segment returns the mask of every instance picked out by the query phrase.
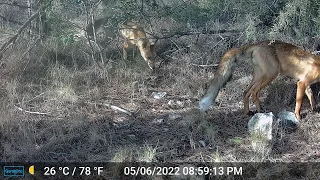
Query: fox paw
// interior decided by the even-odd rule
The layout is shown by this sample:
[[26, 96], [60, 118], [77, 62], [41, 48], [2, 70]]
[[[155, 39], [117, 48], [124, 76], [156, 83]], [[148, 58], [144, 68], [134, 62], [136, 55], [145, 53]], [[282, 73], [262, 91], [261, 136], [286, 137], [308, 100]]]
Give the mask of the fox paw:
[[249, 116], [252, 116], [256, 113], [258, 112], [256, 111], [250, 111], [246, 114]]

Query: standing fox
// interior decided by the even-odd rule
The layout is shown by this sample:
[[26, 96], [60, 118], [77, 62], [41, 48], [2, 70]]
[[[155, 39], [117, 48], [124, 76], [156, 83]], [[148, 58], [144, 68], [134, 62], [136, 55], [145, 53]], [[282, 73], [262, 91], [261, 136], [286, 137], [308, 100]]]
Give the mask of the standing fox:
[[[147, 37], [145, 32], [143, 28], [135, 23], [130, 22], [124, 24], [119, 27], [119, 31], [121, 35], [125, 40], [125, 41], [122, 48], [123, 52], [123, 58], [127, 60], [127, 54], [126, 50], [129, 46], [133, 46], [133, 45], [137, 46], [143, 59], [147, 62], [150, 69], [154, 70], [155, 68], [155, 43], [151, 43]], [[86, 28], [86, 31], [89, 36], [93, 36], [93, 30], [97, 31], [101, 26], [107, 22], [107, 18], [102, 18], [95, 21], [93, 26], [91, 22]]]
[[315, 107], [315, 101], [310, 86], [312, 84], [320, 81], [320, 57], [312, 54], [294, 45], [276, 40], [277, 41], [264, 41], [232, 49], [226, 52], [223, 56], [219, 64], [218, 68], [204, 97], [199, 103], [200, 110], [204, 111], [208, 110], [210, 106], [217, 96], [219, 91], [231, 75], [237, 60], [245, 59], [250, 60], [253, 66], [253, 78], [249, 86], [245, 91], [243, 96], [244, 100], [244, 113], [249, 114], [249, 99], [251, 94], [258, 113], [262, 110], [260, 108], [259, 95], [260, 91], [275, 79], [280, 74], [296, 79], [298, 79], [297, 86], [295, 113], [298, 120], [301, 120], [300, 111], [304, 93], [306, 94], [310, 102], [312, 111]]

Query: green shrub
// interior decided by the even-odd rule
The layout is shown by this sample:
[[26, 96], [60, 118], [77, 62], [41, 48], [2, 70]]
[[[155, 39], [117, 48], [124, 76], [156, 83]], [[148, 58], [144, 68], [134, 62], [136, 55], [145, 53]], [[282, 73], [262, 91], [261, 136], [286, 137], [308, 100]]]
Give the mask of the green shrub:
[[284, 8], [280, 13], [275, 22], [274, 25], [269, 34], [269, 36], [273, 39], [280, 35], [284, 35], [296, 37], [301, 38], [307, 35], [312, 36], [316, 36], [319, 31], [319, 23], [315, 23], [314, 23], [313, 19], [317, 22], [317, 17], [319, 17], [319, 10], [318, 12], [319, 4], [315, 1], [311, 0], [296, 0], [287, 3]]

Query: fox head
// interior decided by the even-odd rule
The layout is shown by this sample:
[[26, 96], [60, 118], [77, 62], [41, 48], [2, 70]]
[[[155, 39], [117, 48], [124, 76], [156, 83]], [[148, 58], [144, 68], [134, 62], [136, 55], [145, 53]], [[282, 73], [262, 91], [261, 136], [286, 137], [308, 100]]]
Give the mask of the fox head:
[[147, 39], [142, 39], [137, 42], [137, 45], [140, 51], [141, 55], [148, 64], [149, 68], [153, 70], [155, 69], [155, 55], [156, 57], [155, 50], [155, 45], [154, 43], [150, 43]]

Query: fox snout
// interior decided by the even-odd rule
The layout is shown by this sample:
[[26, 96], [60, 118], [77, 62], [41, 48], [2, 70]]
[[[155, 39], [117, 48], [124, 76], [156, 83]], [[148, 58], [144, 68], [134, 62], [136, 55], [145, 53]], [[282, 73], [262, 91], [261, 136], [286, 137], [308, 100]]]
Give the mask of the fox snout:
[[146, 54], [141, 53], [142, 56], [146, 62], [147, 62], [150, 69], [154, 70], [155, 68], [154, 56], [150, 56], [152, 55], [148, 56], [144, 55]]
[[148, 65], [151, 70], [154, 70], [155, 68], [155, 63], [152, 61], [148, 61]]
[[155, 64], [154, 57], [148, 57], [146, 61], [148, 62], [148, 67], [149, 65], [150, 69], [154, 70], [155, 68]]

